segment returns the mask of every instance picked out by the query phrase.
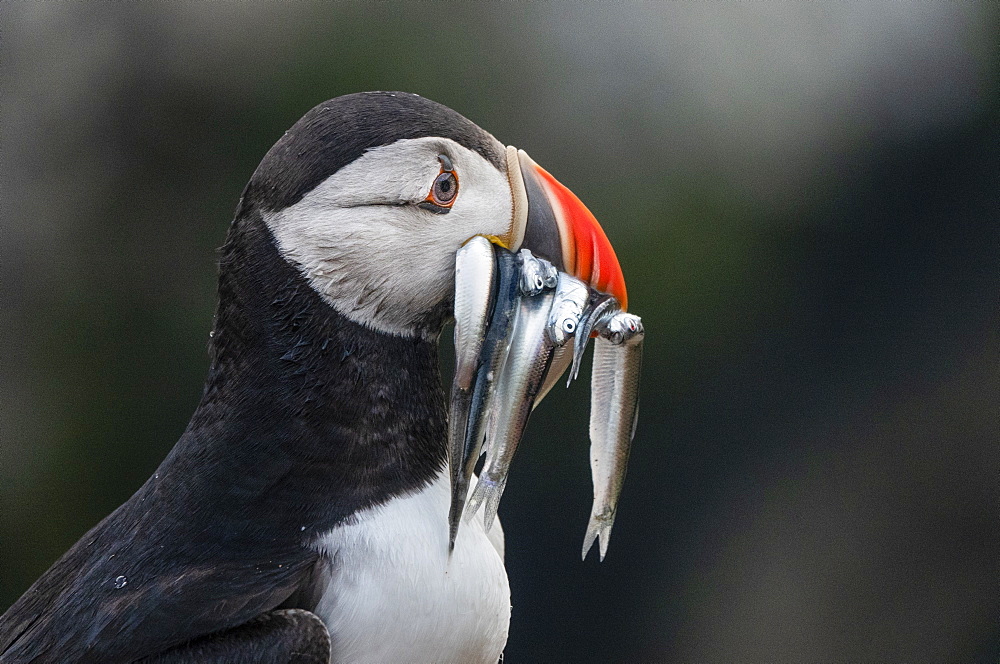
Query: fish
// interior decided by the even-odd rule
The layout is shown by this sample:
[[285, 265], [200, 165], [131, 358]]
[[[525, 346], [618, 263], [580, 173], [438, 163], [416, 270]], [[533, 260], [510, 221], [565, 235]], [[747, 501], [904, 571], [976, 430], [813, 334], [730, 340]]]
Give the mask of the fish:
[[[548, 261], [535, 257], [528, 250], [522, 250], [522, 307], [519, 312], [506, 362], [511, 363], [523, 362], [531, 380], [522, 380], [521, 368], [512, 369], [506, 365], [497, 385], [497, 400], [484, 444], [487, 460], [469, 504], [470, 514], [475, 514], [480, 504], [485, 503], [484, 522], [489, 530], [495, 517], [511, 462], [529, 416], [555, 384], [572, 361], [572, 350], [568, 343], [573, 338], [589, 300], [591, 289], [583, 282], [565, 273], [558, 272]], [[524, 306], [524, 298], [535, 297], [543, 290], [556, 288], [552, 301]], [[538, 387], [535, 373], [546, 362], [542, 383]], [[548, 318], [543, 331], [539, 318], [548, 307]], [[541, 331], [547, 334], [550, 345], [537, 336]], [[514, 409], [514, 420], [500, 421], [510, 415], [510, 408]], [[530, 401], [531, 411], [523, 410]]]
[[559, 272], [550, 262], [542, 258], [534, 256], [530, 250], [522, 249], [518, 254], [521, 261], [521, 295], [533, 296], [544, 290], [553, 290], [559, 282]]
[[543, 384], [536, 397], [533, 405], [533, 409], [538, 407], [538, 406], [544, 398], [559, 381], [564, 372], [570, 367], [573, 356], [573, 350], [571, 345], [568, 344], [564, 346], [556, 346], [553, 353]]
[[456, 360], [453, 387], [465, 391], [471, 391], [471, 385], [478, 358], [483, 344], [493, 298], [497, 270], [492, 245], [484, 236], [475, 236], [459, 249], [456, 255], [454, 315], [455, 319], [454, 338]]
[[595, 540], [599, 537], [600, 561], [605, 558], [615, 517], [619, 497], [625, 478], [632, 440], [634, 436], [638, 414], [638, 393], [644, 334], [641, 318], [620, 311], [603, 317], [596, 325], [599, 337], [595, 340], [591, 390], [590, 439], [590, 456], [594, 497], [590, 516], [582, 548], [582, 558], [585, 559]]
[[449, 513], [449, 545], [452, 550], [467, 499], [469, 483], [480, 455], [493, 399], [494, 381], [505, 359], [520, 293], [521, 261], [518, 256], [489, 242], [486, 238], [472, 239], [462, 247], [456, 255], [455, 336], [456, 366], [451, 395], [449, 422], [449, 465], [451, 485], [451, 503]]
[[506, 484], [511, 463], [550, 365], [555, 348], [548, 333], [549, 317], [555, 297], [554, 291], [546, 290], [533, 295], [522, 294], [512, 332], [509, 349], [498, 379], [491, 411], [495, 416], [490, 419], [486, 435], [486, 461], [468, 505], [468, 516], [475, 515], [482, 504], [484, 510], [484, 524], [488, 532], [494, 522], [500, 500]]
[[[640, 317], [624, 312], [616, 299], [555, 268], [551, 263], [523, 249], [516, 254], [479, 236], [466, 243], [456, 255], [455, 334], [455, 373], [452, 386], [449, 425], [449, 459], [452, 495], [449, 517], [450, 546], [454, 543], [461, 519], [472, 519], [482, 507], [486, 531], [492, 528], [514, 457], [532, 411], [569, 368], [568, 386], [578, 373], [583, 354], [591, 338], [596, 336], [591, 390], [590, 455], [594, 498], [583, 547], [583, 559], [599, 537], [600, 560], [604, 560], [624, 479], [638, 412], [638, 384], [644, 333]], [[470, 495], [469, 488], [477, 462], [485, 453], [486, 461]]]
[[567, 388], [577, 378], [584, 353], [594, 330], [600, 321], [604, 321], [621, 309], [617, 300], [613, 297], [604, 293], [591, 289], [587, 304], [580, 320], [579, 330], [575, 336], [571, 369], [566, 384]]
[[542, 387], [534, 402], [536, 407], [554, 386], [573, 360], [573, 348], [568, 344], [575, 336], [585, 312], [590, 298], [591, 289], [583, 282], [565, 273], [557, 273], [556, 292], [549, 319], [548, 333], [556, 348]]

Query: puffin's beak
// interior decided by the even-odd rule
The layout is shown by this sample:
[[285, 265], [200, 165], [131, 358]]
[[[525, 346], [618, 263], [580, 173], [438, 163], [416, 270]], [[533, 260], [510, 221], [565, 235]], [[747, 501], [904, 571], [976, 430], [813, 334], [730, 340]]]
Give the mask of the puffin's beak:
[[[623, 274], [614, 249], [595, 217], [576, 195], [535, 162], [522, 150], [516, 150], [517, 167], [526, 195], [526, 210], [523, 242], [512, 249], [527, 248], [534, 254], [550, 261], [560, 270], [579, 279], [596, 290], [614, 296], [625, 311], [627, 304], [627, 293]], [[508, 170], [512, 171], [511, 154], [515, 148], [508, 147]], [[518, 219], [517, 200], [515, 195], [515, 225]], [[509, 172], [513, 191], [515, 173]]]
[[[499, 374], [511, 341], [510, 337], [521, 277], [521, 261], [503, 248], [515, 252], [523, 248], [550, 262], [559, 270], [575, 277], [596, 290], [616, 297], [623, 310], [627, 304], [625, 282], [615, 251], [594, 216], [572, 192], [539, 166], [523, 151], [508, 146], [506, 152], [507, 168], [513, 199], [513, 218], [508, 234], [490, 239], [502, 247], [490, 252], [482, 247], [486, 241], [470, 242], [459, 251], [456, 265], [456, 378], [452, 392], [449, 465], [451, 478], [450, 543], [452, 548], [468, 495], [471, 477], [482, 450], [488, 417], [506, 416], [491, 407], [494, 376]], [[548, 388], [568, 366], [572, 354], [562, 354], [563, 361], [552, 362], [546, 381]], [[472, 275], [477, 275], [478, 283], [469, 282]]]

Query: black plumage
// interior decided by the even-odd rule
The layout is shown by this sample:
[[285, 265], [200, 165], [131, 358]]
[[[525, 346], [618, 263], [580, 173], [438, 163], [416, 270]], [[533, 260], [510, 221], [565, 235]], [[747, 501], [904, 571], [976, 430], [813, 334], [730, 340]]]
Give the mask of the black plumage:
[[307, 611], [292, 609], [284, 609], [270, 612], [222, 633], [201, 637], [157, 655], [140, 660], [135, 664], [230, 664], [235, 661], [268, 664], [279, 662], [290, 664], [328, 664], [330, 655], [330, 640], [326, 627], [316, 615]]

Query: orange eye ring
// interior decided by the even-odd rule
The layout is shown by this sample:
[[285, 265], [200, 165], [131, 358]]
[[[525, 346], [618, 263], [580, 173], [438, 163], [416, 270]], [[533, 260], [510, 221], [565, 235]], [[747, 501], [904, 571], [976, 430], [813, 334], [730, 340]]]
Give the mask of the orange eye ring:
[[459, 189], [459, 179], [450, 159], [444, 155], [440, 155], [441, 169], [434, 181], [428, 194], [423, 202], [443, 210], [450, 209], [457, 197]]
[[433, 184], [427, 200], [441, 207], [451, 207], [456, 199], [458, 191], [458, 178], [454, 171], [443, 171], [438, 175]]

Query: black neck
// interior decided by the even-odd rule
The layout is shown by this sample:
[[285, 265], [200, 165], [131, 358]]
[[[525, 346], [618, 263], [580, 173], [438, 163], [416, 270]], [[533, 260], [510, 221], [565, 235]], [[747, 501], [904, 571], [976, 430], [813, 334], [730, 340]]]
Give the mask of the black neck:
[[211, 346], [212, 365], [202, 400], [183, 438], [160, 471], [192, 472], [218, 488], [221, 500], [239, 500], [255, 519], [268, 516], [317, 531], [334, 525], [357, 511], [422, 486], [438, 475], [446, 460], [446, 407], [439, 371], [437, 342], [426, 335], [410, 338], [383, 334], [347, 319], [326, 304], [295, 267], [281, 257], [269, 230], [254, 210], [235, 221], [221, 259], [218, 311]]

